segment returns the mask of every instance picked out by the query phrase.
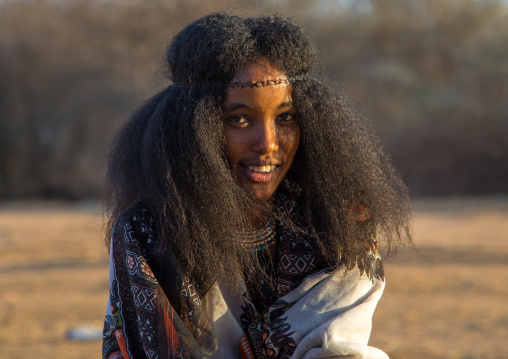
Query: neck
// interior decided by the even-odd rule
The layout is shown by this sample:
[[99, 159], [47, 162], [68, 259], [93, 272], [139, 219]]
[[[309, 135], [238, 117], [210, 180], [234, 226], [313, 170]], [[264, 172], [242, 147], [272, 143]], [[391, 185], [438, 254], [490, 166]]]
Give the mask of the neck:
[[267, 200], [255, 200], [251, 207], [247, 211], [250, 225], [253, 229], [257, 229], [265, 226], [268, 221], [273, 218], [272, 207], [273, 201], [271, 198]]
[[264, 226], [270, 219], [270, 211], [267, 209], [264, 210], [252, 211], [249, 212], [249, 217], [250, 223], [253, 228], [260, 228]]

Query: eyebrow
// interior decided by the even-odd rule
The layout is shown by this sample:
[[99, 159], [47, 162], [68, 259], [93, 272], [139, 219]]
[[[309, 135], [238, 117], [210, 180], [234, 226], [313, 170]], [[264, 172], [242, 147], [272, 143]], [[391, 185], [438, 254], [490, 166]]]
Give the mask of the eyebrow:
[[230, 112], [234, 111], [238, 109], [253, 109], [253, 106], [248, 105], [243, 103], [231, 103], [226, 109], [225, 108], [226, 112]]
[[277, 109], [285, 108], [289, 107], [293, 107], [294, 105], [292, 101], [285, 101], [287, 102], [283, 102], [277, 106]]
[[[253, 110], [254, 108], [253, 106], [243, 103], [232, 103], [226, 108], [226, 112], [231, 112], [240, 109], [246, 109]], [[277, 107], [277, 109], [280, 109], [289, 107], [293, 107], [294, 105], [292, 101], [281, 102]]]

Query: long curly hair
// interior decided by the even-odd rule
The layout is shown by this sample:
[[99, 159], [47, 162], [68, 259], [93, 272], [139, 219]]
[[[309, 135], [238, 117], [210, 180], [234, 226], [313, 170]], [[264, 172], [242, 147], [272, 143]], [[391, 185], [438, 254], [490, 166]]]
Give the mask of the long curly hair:
[[[317, 61], [316, 48], [301, 28], [289, 19], [279, 16], [245, 17], [216, 12], [191, 23], [174, 37], [166, 51], [171, 84], [146, 102], [120, 130], [111, 148], [108, 159], [106, 212], [108, 217], [108, 242], [116, 218], [132, 204], [140, 200], [156, 215], [163, 239], [182, 261], [191, 275], [199, 280], [221, 278], [231, 283], [237, 280], [230, 273], [240, 273], [245, 266], [256, 266], [250, 255], [233, 255], [244, 251], [237, 239], [239, 234], [252, 230], [248, 214], [254, 208], [270, 212], [270, 202], [261, 203], [250, 196], [234, 179], [227, 163], [224, 150], [223, 115], [222, 105], [229, 83], [250, 63], [259, 58], [266, 59], [293, 81], [291, 89], [301, 133], [301, 140], [293, 163], [284, 180], [302, 189], [301, 201], [307, 210], [309, 227], [318, 242], [324, 235], [328, 240], [320, 245], [330, 261], [352, 263], [365, 252], [358, 238], [364, 234], [362, 224], [352, 220], [348, 214], [353, 203], [360, 203], [368, 209], [372, 223], [388, 248], [401, 241], [411, 241], [410, 224], [411, 215], [407, 191], [377, 139], [354, 111], [344, 96], [335, 92], [310, 75]], [[277, 216], [275, 209], [270, 214]]]

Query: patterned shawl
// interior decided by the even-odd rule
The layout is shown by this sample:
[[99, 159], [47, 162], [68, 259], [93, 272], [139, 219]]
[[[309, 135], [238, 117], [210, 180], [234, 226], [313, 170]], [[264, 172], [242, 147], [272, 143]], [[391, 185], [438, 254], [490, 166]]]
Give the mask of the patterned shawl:
[[[384, 352], [366, 345], [370, 335], [372, 314], [384, 288], [384, 275], [375, 240], [370, 234], [363, 239], [368, 256], [349, 271], [344, 265], [331, 265], [327, 263], [316, 242], [309, 233], [291, 230], [281, 219], [277, 224], [277, 267], [266, 268], [276, 280], [276, 286], [246, 284], [243, 290], [233, 296], [216, 282], [210, 287], [203, 287], [191, 281], [185, 274], [179, 261], [159, 238], [156, 224], [152, 215], [141, 202], [137, 202], [117, 219], [112, 233], [110, 268], [110, 296], [105, 320], [102, 352], [103, 358], [115, 359], [196, 358], [254, 359], [269, 358], [291, 359], [304, 358], [388, 358]], [[277, 207], [291, 218], [293, 223], [305, 225], [305, 209], [299, 205], [295, 193], [280, 189], [277, 198]]]

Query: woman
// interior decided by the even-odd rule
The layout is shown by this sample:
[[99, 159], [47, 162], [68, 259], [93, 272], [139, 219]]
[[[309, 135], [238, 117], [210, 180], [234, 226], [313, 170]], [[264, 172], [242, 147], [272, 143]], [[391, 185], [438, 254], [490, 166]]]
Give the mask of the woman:
[[315, 358], [344, 357], [387, 358], [383, 351], [367, 346], [373, 311], [384, 287], [384, 276], [374, 235], [377, 229], [389, 246], [395, 240], [410, 239], [408, 199], [405, 188], [377, 143], [343, 99], [309, 75], [316, 58], [314, 46], [299, 27], [289, 20], [275, 16], [246, 18], [219, 13], [206, 16], [187, 26], [172, 41], [166, 54], [173, 83], [142, 106], [118, 134], [110, 155], [108, 170], [111, 260], [110, 265], [110, 300], [104, 328], [103, 358]]

